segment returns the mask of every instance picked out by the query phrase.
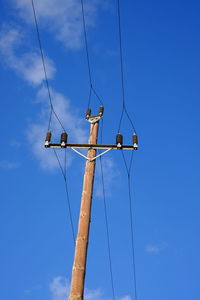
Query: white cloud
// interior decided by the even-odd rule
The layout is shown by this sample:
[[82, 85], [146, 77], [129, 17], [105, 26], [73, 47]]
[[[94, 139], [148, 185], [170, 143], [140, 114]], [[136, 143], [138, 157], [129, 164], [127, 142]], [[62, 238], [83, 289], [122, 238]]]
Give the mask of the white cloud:
[[163, 242], [159, 244], [150, 244], [146, 246], [146, 252], [154, 254], [158, 254], [167, 247], [167, 243], [165, 242]]
[[[13, 29], [5, 26], [0, 33], [0, 53], [9, 67], [14, 70], [28, 82], [36, 85], [41, 84], [44, 79], [44, 73], [40, 56], [33, 52], [29, 52], [18, 54], [17, 51], [17, 46], [24, 46], [24, 41], [22, 32], [18, 29]], [[35, 122], [34, 122], [29, 126], [27, 135], [30, 143], [31, 143], [33, 152], [39, 161], [42, 168], [53, 169], [58, 167], [58, 163], [52, 149], [44, 149], [44, 141], [47, 128], [47, 124], [49, 116], [49, 108], [50, 108], [47, 91], [46, 89], [40, 88], [37, 94], [37, 100], [40, 104], [40, 112]], [[86, 142], [86, 134], [83, 123], [71, 109], [69, 100], [67, 99], [61, 94], [55, 91], [51, 90], [51, 96], [53, 101], [54, 109], [62, 123], [70, 135], [71, 141], [77, 142]], [[62, 130], [57, 120], [53, 116], [52, 121], [51, 128], [54, 135], [54, 138], [59, 137]], [[55, 69], [51, 60], [46, 58], [46, 62], [48, 78], [54, 76]], [[72, 156], [67, 152], [67, 165], [71, 164]], [[7, 168], [16, 168], [18, 165], [7, 163]], [[6, 166], [5, 161], [2, 166]]]
[[[51, 0], [35, 1], [35, 6], [37, 14], [38, 21], [40, 22], [40, 25], [46, 28], [46, 30], [50, 31], [56, 39], [62, 42], [67, 48], [72, 49], [78, 49], [81, 45], [81, 41], [83, 32], [83, 28], [81, 11], [80, 0]], [[13, 0], [18, 11], [21, 17], [28, 23], [34, 23], [31, 1], [23, 0]], [[94, 26], [98, 5], [102, 2], [98, 0], [86, 0], [85, 3], [85, 11], [87, 26]]]
[[[62, 42], [68, 48], [75, 49], [80, 47], [83, 33], [83, 29], [80, 0], [50, 0], [35, 1], [35, 3], [39, 24], [53, 33], [54, 37]], [[45, 78], [41, 57], [39, 52], [28, 49], [27, 37], [19, 26], [14, 28], [4, 24], [0, 32], [0, 57], [5, 63], [26, 81], [36, 86], [40, 85]], [[40, 86], [37, 96], [37, 101], [39, 99], [41, 111], [29, 127], [27, 131], [27, 137], [32, 146], [32, 149], [40, 164], [43, 168], [52, 169], [56, 168], [58, 165], [52, 149], [45, 149], [43, 145], [47, 127], [47, 123], [49, 115], [49, 104], [46, 90]], [[83, 123], [75, 113], [71, 109], [69, 100], [61, 94], [51, 89], [54, 108], [56, 112], [70, 136], [70, 141], [79, 142], [86, 142], [87, 138]], [[16, 7], [20, 16], [28, 23], [33, 24], [33, 15], [31, 2], [26, 0], [12, 0]], [[98, 0], [85, 0], [85, 6], [86, 20], [87, 26], [93, 26], [95, 22], [98, 5], [102, 2]], [[46, 66], [48, 79], [53, 78], [56, 70], [52, 61], [47, 57], [45, 57]], [[54, 135], [54, 141], [56, 136], [59, 138], [62, 129], [54, 117], [51, 128]], [[67, 164], [70, 165], [72, 158], [70, 152], [67, 152]]]
[[[7, 65], [12, 69], [22, 76], [24, 80], [37, 86], [37, 85], [41, 84], [44, 79], [44, 71], [42, 67], [42, 62], [40, 56], [34, 52], [17, 53], [18, 47], [26, 45], [23, 34], [19, 29], [15, 29], [5, 26], [4, 26], [0, 33], [0, 53]], [[42, 168], [53, 169], [58, 167], [58, 163], [52, 149], [44, 149], [44, 142], [45, 136], [47, 129], [47, 124], [49, 116], [49, 111], [50, 107], [48, 97], [47, 90], [43, 88], [39, 88], [37, 95], [37, 100], [40, 104], [40, 112], [36, 119], [29, 127], [27, 133], [28, 139], [32, 146], [33, 152], [39, 161]], [[86, 134], [83, 123], [79, 118], [72, 110], [70, 106], [70, 101], [61, 94], [50, 89], [54, 107], [54, 109], [62, 123], [70, 135], [71, 141], [78, 142], [87, 142]], [[55, 139], [60, 136], [62, 130], [57, 120], [53, 116], [51, 127]], [[48, 78], [52, 78], [55, 72], [55, 68], [51, 59], [45, 58]], [[72, 157], [68, 150], [67, 157], [67, 165], [71, 164]], [[13, 168], [17, 166], [9, 164], [7, 162], [7, 168]]]
[[49, 287], [51, 292], [52, 298], [54, 300], [66, 300], [69, 293], [70, 287], [69, 282], [64, 278], [59, 276], [54, 278], [53, 278], [52, 282], [51, 282]]
[[[68, 280], [62, 277], [58, 276], [58, 277], [53, 278], [52, 282], [51, 282], [49, 287], [51, 292], [52, 298], [52, 300], [66, 300], [68, 297], [70, 289], [70, 284]], [[84, 299], [87, 300], [112, 300], [108, 297], [104, 296], [101, 290], [102, 289], [91, 290], [86, 288], [85, 290]], [[121, 298], [117, 298], [117, 300], [131, 300], [131, 297], [127, 295]]]
[[9, 169], [15, 169], [20, 167], [22, 165], [18, 162], [11, 162], [6, 160], [2, 160], [1, 162], [0, 160], [0, 168]]
[[43, 288], [41, 284], [38, 284], [34, 286], [28, 289], [27, 289], [24, 291], [26, 295], [32, 295], [33, 293], [38, 291], [42, 289]]
[[[108, 157], [105, 156], [109, 154], [104, 154], [106, 155], [102, 157], [102, 164], [104, 180], [104, 184], [106, 197], [112, 196], [111, 195], [111, 190], [112, 190], [111, 186], [114, 185], [115, 181], [120, 174], [119, 170], [112, 159]], [[96, 178], [96, 182], [102, 182], [101, 170], [99, 158], [97, 159]], [[101, 197], [103, 196], [103, 192], [102, 188], [100, 190], [99, 187], [100, 186], [102, 187], [102, 184], [96, 184], [95, 187], [95, 196], [97, 197]]]
[[[30, 83], [36, 85], [41, 84], [44, 79], [44, 72], [42, 64], [41, 57], [38, 53], [32, 51], [28, 52], [22, 52], [21, 48], [25, 46], [26, 42], [25, 43], [25, 38], [23, 33], [18, 27], [17, 29], [4, 25], [0, 32], [0, 55], [3, 59], [5, 63], [19, 75], [24, 79]], [[53, 78], [56, 71], [53, 62], [49, 58], [45, 57], [46, 68], [48, 77], [49, 79]]]
[[21, 142], [15, 139], [12, 139], [10, 142], [10, 146], [14, 148], [20, 148], [21, 146]]
[[[41, 111], [35, 122], [30, 125], [27, 133], [28, 139], [32, 146], [32, 150], [39, 162], [42, 168], [51, 170], [58, 167], [58, 163], [52, 149], [48, 149], [44, 148], [44, 142], [47, 129], [47, 124], [49, 116], [49, 106], [48, 97], [46, 89], [41, 88], [37, 95], [37, 102], [40, 102], [41, 107]], [[51, 90], [52, 99], [53, 99], [54, 108], [62, 123], [69, 135], [70, 142], [84, 143], [87, 139], [86, 135], [86, 131], [84, 128], [83, 122], [71, 109], [69, 100], [65, 98], [62, 94], [58, 93], [55, 91]], [[57, 120], [53, 116], [51, 124], [52, 137], [52, 141], [58, 142], [61, 134], [62, 130]], [[67, 151], [67, 166], [69, 166], [72, 160], [72, 156], [70, 152], [71, 151]], [[61, 155], [63, 161], [63, 156], [65, 149], [59, 151], [59, 156]]]

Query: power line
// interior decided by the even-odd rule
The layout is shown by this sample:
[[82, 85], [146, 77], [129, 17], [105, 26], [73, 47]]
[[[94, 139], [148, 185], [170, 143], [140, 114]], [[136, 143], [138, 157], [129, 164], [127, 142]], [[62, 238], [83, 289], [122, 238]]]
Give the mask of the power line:
[[121, 1], [117, 0], [118, 14], [118, 25], [119, 41], [120, 58], [120, 62], [121, 78], [122, 94], [122, 103], [124, 108], [125, 104], [125, 97], [124, 80], [124, 68], [123, 63], [122, 46], [122, 42], [121, 25], [121, 21], [120, 6], [120, 2]]
[[[38, 43], [40, 51], [43, 68], [45, 79], [47, 91], [49, 99], [50, 107], [50, 112], [48, 124], [48, 131], [49, 131], [51, 124], [52, 116], [53, 112], [57, 120], [65, 133], [66, 131], [54, 108], [51, 95], [47, 72], [44, 55], [42, 45], [39, 28], [37, 18], [36, 11], [34, 3], [34, 0], [31, 0], [33, 13], [36, 31], [37, 35]], [[56, 158], [64, 180], [65, 186], [65, 190], [67, 198], [68, 207], [72, 232], [73, 240], [75, 244], [75, 238], [73, 222], [72, 217], [71, 207], [69, 197], [69, 196], [66, 173], [66, 150], [65, 152], [64, 165], [64, 169], [62, 166], [58, 156], [55, 150], [54, 148], [54, 153]]]
[[40, 51], [43, 68], [44, 73], [45, 77], [46, 86], [49, 100], [50, 104], [50, 112], [48, 126], [48, 131], [50, 128], [52, 117], [52, 112], [53, 112], [60, 125], [64, 131], [65, 133], [65, 129], [61, 121], [56, 113], [52, 102], [52, 98], [50, 90], [49, 82], [48, 79], [47, 72], [44, 55], [42, 45], [40, 34], [39, 27], [37, 19], [36, 11], [35, 7], [34, 0], [31, 0], [33, 13], [35, 25], [37, 35], [38, 43]]
[[[41, 57], [45, 78], [46, 86], [48, 94], [50, 105], [50, 113], [48, 125], [48, 131], [51, 124], [52, 116], [53, 112], [55, 116], [63, 130], [65, 131], [64, 127], [54, 109], [47, 75], [47, 71], [45, 61], [40, 35], [39, 29], [34, 2], [35, 1], [31, 0], [34, 18], [37, 35], [38, 41]], [[134, 130], [135, 130], [133, 123], [127, 111], [125, 103], [124, 75], [122, 49], [121, 26], [120, 5], [118, 0], [118, 11], [119, 31], [120, 53], [121, 78], [122, 92], [122, 110], [119, 125], [119, 132], [124, 113], [126, 114]], [[83, 21], [84, 37], [85, 43], [87, 64], [88, 70], [89, 82], [90, 88], [88, 102], [88, 108], [91, 101], [91, 97], [92, 91], [102, 105], [103, 104], [102, 100], [101, 100], [93, 86], [90, 61], [89, 57], [88, 42], [87, 38], [83, 0], [81, 0], [82, 13]], [[107, 205], [106, 207], [105, 189], [104, 178], [102, 162], [102, 158], [100, 156], [101, 175], [103, 191], [104, 207], [106, 228], [108, 249], [108, 253], [110, 270], [112, 290], [113, 300], [115, 297], [113, 279], [112, 266], [110, 245], [110, 241], [108, 224]], [[130, 172], [131, 166], [128, 168], [123, 152], [122, 153], [127, 172], [128, 178], [129, 200], [130, 215], [132, 243], [132, 253], [133, 267], [134, 277], [135, 295], [135, 299], [137, 300], [136, 278], [135, 261], [134, 241], [133, 236], [132, 206], [131, 198], [130, 177]], [[58, 162], [64, 181], [69, 213], [73, 239], [75, 244], [75, 238], [73, 222], [72, 217], [71, 207], [69, 197], [66, 172], [66, 150], [65, 153], [65, 164], [64, 169], [62, 166], [58, 156], [54, 149], [54, 153]], [[131, 163], [132, 165], [132, 157], [131, 159]]]
[[104, 212], [105, 217], [106, 231], [107, 238], [108, 254], [109, 261], [110, 275], [111, 279], [112, 295], [112, 299], [114, 300], [115, 298], [114, 286], [113, 279], [112, 262], [111, 257], [110, 240], [109, 234], [108, 221], [107, 209], [105, 195], [105, 189], [104, 178], [102, 162], [102, 158], [100, 155], [100, 162], [101, 176], [102, 184], [103, 194]]
[[133, 219], [133, 212], [132, 203], [131, 184], [131, 170], [133, 159], [133, 150], [132, 152], [130, 162], [128, 167], [128, 163], [127, 163], [124, 155], [123, 150], [121, 151], [125, 167], [127, 175], [128, 190], [129, 208], [130, 225], [131, 237], [131, 243], [132, 259], [133, 277], [134, 292], [135, 300], [139, 299], [138, 298], [137, 293], [137, 283], [136, 272], [135, 253], [135, 243], [134, 238]]
[[81, 5], [82, 15], [83, 23], [84, 37], [85, 43], [86, 55], [88, 70], [89, 79], [90, 87], [92, 87], [92, 83], [91, 70], [90, 64], [89, 53], [88, 46], [87, 35], [86, 30], [85, 15], [83, 0], [81, 0]]
[[[131, 170], [133, 159], [133, 150], [132, 152], [129, 167], [128, 165], [125, 158], [124, 154], [122, 149], [122, 155], [125, 167], [127, 174], [128, 192], [129, 204], [130, 226], [131, 236], [131, 244], [132, 256], [133, 278], [134, 292], [135, 300], [137, 300], [137, 287], [136, 274], [135, 253], [135, 244], [134, 240], [133, 223], [133, 212], [132, 205], [131, 184]], [[134, 131], [135, 132], [136, 132], [135, 127], [128, 112], [127, 111], [125, 100], [124, 76], [124, 65], [123, 61], [122, 42], [121, 22], [120, 1], [121, 0], [117, 0], [118, 22], [119, 45], [120, 59], [121, 84], [122, 94], [122, 106], [121, 115], [119, 121], [118, 132], [120, 132], [122, 120], [125, 113]]]
[[64, 170], [61, 164], [60, 160], [54, 148], [54, 153], [56, 157], [58, 163], [64, 180], [66, 196], [67, 198], [68, 209], [70, 218], [71, 227], [73, 239], [73, 240], [75, 244], [75, 237], [73, 221], [71, 207], [69, 196], [67, 181], [66, 170], [66, 149], [65, 151], [65, 155], [64, 159], [65, 163]]
[[[111, 281], [112, 295], [112, 299], [114, 300], [115, 298], [114, 284], [113, 279], [112, 261], [111, 256], [110, 238], [109, 231], [108, 220], [107, 207], [106, 203], [105, 188], [105, 183], [103, 169], [102, 157], [100, 155], [100, 165], [101, 175], [102, 187], [103, 195], [104, 213], [105, 217], [106, 231], [107, 240], [108, 254], [109, 261], [110, 277]], [[103, 126], [103, 119], [102, 121], [101, 134], [100, 138], [102, 144]]]
[[91, 101], [91, 97], [92, 91], [97, 98], [101, 105], [103, 105], [103, 102], [98, 95], [94, 87], [92, 79], [91, 67], [90, 60], [89, 52], [88, 41], [86, 28], [85, 13], [84, 5], [83, 0], [81, 0], [81, 6], [82, 16], [83, 24], [84, 40], [85, 44], [86, 58], [88, 71], [89, 83], [89, 94], [87, 107], [89, 108]]
[[117, 0], [117, 4], [118, 20], [118, 26], [119, 44], [120, 64], [121, 81], [122, 99], [122, 107], [121, 114], [119, 119], [118, 132], [120, 132], [121, 126], [122, 121], [124, 113], [125, 113], [134, 131], [136, 132], [134, 125], [127, 111], [125, 100], [125, 95], [124, 78], [124, 66], [123, 57], [122, 44], [122, 40], [121, 23], [121, 13], [120, 4], [120, 0]]
[[93, 86], [91, 86], [91, 89], [99, 101], [101, 105], [104, 105], [103, 102], [97, 93]]

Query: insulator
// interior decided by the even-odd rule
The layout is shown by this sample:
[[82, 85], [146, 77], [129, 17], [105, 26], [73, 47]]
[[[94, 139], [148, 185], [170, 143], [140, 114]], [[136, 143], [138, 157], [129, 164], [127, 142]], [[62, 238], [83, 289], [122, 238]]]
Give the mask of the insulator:
[[91, 109], [89, 107], [86, 112], [86, 119], [90, 119], [89, 118], [91, 114]]
[[116, 135], [116, 144], [120, 146], [123, 144], [123, 135], [119, 133]]
[[46, 135], [46, 139], [45, 140], [46, 142], [50, 142], [51, 140], [51, 134], [52, 136], [51, 131], [48, 131]]
[[66, 145], [68, 136], [66, 132], [63, 132], [61, 135], [60, 141], [62, 145], [62, 143], [65, 143]]
[[135, 149], [135, 151], [138, 147], [138, 137], [136, 133], [134, 133], [133, 136], [133, 146]]
[[100, 106], [99, 111], [99, 115], [102, 116], [104, 112], [104, 107], [102, 106]]
[[138, 137], [136, 133], [134, 133], [133, 136], [133, 144], [138, 144]]

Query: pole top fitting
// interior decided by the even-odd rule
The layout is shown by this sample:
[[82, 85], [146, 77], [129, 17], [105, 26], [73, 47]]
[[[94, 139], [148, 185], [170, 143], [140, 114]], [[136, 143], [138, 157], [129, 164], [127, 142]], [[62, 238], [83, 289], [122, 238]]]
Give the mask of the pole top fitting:
[[100, 112], [96, 115], [92, 115], [91, 117], [91, 109], [89, 108], [87, 109], [86, 114], [86, 119], [88, 122], [93, 124], [97, 122], [103, 117], [104, 107], [102, 106], [100, 106], [99, 111]]

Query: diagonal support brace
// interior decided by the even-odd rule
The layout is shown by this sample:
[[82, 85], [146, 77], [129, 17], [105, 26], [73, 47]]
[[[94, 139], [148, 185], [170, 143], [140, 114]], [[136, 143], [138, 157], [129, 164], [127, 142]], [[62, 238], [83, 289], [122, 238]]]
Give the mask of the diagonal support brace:
[[113, 149], [111, 148], [107, 149], [103, 152], [99, 154], [93, 158], [91, 159], [86, 156], [80, 152], [76, 149], [75, 148], [71, 148], [72, 150], [78, 154], [83, 157], [87, 160], [90, 161], [92, 161], [97, 160], [95, 159], [103, 155]]

